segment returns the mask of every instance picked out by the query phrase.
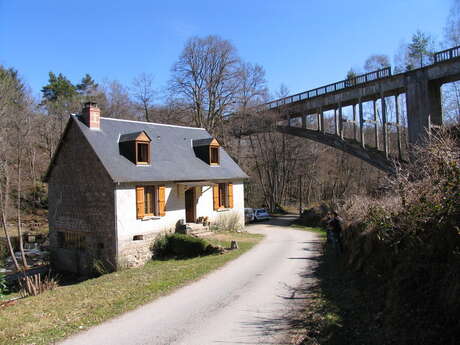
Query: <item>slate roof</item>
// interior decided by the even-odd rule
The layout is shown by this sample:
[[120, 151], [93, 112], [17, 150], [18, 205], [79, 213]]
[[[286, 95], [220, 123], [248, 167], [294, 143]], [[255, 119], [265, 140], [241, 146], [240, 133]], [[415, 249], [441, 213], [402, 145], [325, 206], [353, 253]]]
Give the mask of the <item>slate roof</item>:
[[[139, 132], [130, 133], [121, 135], [119, 139], [119, 142], [123, 142], [136, 140], [140, 135], [144, 133], [144, 131], [137, 131]], [[150, 137], [149, 139], [151, 140]]]
[[211, 138], [203, 139], [197, 139], [193, 140], [193, 146], [195, 147], [206, 146], [210, 145], [210, 144], [213, 140], [212, 136]]
[[[249, 178], [226, 152], [220, 146], [220, 166], [211, 166], [197, 157], [193, 149], [193, 141], [199, 139], [212, 140], [211, 136], [205, 129], [133, 121], [104, 118], [100, 118], [100, 130], [90, 130], [75, 114], [70, 117], [79, 128], [112, 178], [114, 182], [156, 182], [242, 179]], [[142, 132], [143, 130], [151, 139], [151, 165], [137, 166], [119, 153], [119, 141], [124, 135]]]

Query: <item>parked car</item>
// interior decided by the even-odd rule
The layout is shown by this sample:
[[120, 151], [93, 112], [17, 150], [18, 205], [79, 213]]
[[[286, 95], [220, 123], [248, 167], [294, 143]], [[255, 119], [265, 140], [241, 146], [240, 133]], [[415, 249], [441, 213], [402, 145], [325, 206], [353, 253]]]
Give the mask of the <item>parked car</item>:
[[244, 209], [245, 219], [245, 223], [248, 223], [254, 221], [254, 210], [251, 208], [246, 208]]
[[258, 221], [259, 220], [266, 220], [270, 219], [270, 215], [268, 213], [265, 209], [255, 209], [254, 212], [254, 220]]

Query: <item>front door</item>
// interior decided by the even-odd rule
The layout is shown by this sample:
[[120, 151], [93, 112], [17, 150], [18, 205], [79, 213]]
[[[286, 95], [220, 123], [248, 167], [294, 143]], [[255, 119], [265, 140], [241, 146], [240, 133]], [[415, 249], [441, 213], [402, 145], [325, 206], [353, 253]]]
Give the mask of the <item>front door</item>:
[[195, 217], [196, 219], [195, 212], [195, 207], [196, 209], [195, 200], [195, 190], [193, 187], [185, 191], [185, 203], [186, 217], [186, 221], [187, 223], [191, 223], [195, 222]]

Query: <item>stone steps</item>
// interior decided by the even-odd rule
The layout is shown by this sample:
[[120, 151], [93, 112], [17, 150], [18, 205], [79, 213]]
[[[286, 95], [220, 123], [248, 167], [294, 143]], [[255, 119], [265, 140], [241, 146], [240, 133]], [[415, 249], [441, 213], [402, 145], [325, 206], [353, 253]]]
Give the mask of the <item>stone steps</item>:
[[204, 237], [214, 234], [212, 233], [214, 232], [210, 231], [209, 226], [203, 226], [202, 224], [192, 223], [188, 223], [186, 224], [188, 231], [186, 232], [192, 236], [199, 237]]
[[213, 235], [214, 233], [212, 231], [209, 231], [205, 232], [200, 232], [196, 233], [192, 232], [189, 234], [192, 236], [201, 238]]

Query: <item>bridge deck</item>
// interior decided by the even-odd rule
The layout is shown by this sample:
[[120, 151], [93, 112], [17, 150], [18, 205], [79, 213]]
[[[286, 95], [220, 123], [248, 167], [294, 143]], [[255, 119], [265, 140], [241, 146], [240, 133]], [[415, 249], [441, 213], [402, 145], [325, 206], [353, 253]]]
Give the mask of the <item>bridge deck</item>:
[[277, 110], [281, 112], [282, 117], [294, 117], [318, 113], [319, 109], [325, 111], [369, 101], [374, 100], [379, 98], [398, 95], [402, 93], [406, 93], [408, 84], [436, 81], [440, 85], [444, 83], [453, 81], [460, 80], [460, 47], [455, 47], [435, 54], [433, 64], [417, 69], [394, 75], [391, 75], [391, 71], [389, 67], [362, 75], [351, 79], [339, 81], [339, 82], [283, 98], [267, 103], [266, 107], [271, 110]]

